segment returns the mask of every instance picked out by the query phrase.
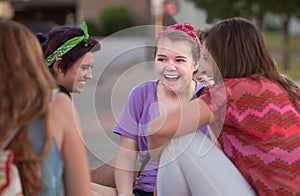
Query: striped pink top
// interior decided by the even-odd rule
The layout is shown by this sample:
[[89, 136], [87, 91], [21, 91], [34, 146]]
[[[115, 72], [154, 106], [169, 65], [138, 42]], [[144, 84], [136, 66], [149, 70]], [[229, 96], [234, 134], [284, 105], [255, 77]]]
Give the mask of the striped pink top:
[[[221, 127], [221, 132], [218, 139], [224, 152], [232, 161], [244, 176], [248, 180], [259, 195], [300, 195], [300, 115], [289, 97], [287, 92], [277, 84], [265, 78], [260, 77], [256, 80], [245, 78], [224, 79], [224, 84], [225, 88], [213, 89], [206, 91], [202, 97], [209, 105], [214, 112], [215, 117], [215, 121], [211, 126], [213, 131], [217, 132], [217, 127]], [[222, 115], [222, 109], [224, 109], [224, 115]]]

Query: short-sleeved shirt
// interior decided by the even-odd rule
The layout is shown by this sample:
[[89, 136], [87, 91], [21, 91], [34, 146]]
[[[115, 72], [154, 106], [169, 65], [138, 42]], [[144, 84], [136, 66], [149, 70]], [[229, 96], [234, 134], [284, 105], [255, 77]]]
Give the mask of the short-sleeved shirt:
[[[118, 121], [113, 131], [113, 132], [133, 139], [137, 141], [138, 145], [138, 149], [141, 163], [144, 159], [148, 151], [148, 132], [147, 132], [149, 122], [159, 116], [159, 113], [157, 99], [157, 86], [158, 80], [153, 80], [139, 85], [132, 90], [125, 105]], [[135, 189], [142, 190], [148, 192], [153, 192], [155, 187], [156, 182], [157, 170], [158, 166], [156, 162], [152, 161], [149, 161], [144, 170], [140, 174], [136, 181]], [[202, 83], [196, 82], [196, 86], [195, 93], [199, 90], [205, 86]], [[204, 132], [207, 129], [203, 129]]]
[[[218, 121], [224, 122], [222, 130], [218, 139], [224, 152], [231, 160], [250, 183], [259, 195], [300, 195], [300, 116], [287, 92], [278, 84], [266, 78], [253, 76], [257, 79], [245, 78], [233, 78], [224, 80], [224, 88], [205, 90], [201, 97], [209, 106], [213, 112], [216, 122], [211, 124], [212, 129], [218, 127]], [[224, 118], [219, 115], [224, 108], [225, 114]]]

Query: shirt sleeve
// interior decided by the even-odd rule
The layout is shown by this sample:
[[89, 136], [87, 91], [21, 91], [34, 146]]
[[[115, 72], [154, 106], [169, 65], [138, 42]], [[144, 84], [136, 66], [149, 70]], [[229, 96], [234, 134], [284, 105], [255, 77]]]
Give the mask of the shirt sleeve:
[[216, 86], [208, 88], [205, 89], [203, 93], [200, 97], [203, 101], [207, 103], [207, 104], [211, 110], [213, 115], [211, 123], [209, 124], [211, 129], [216, 137], [220, 135], [225, 119], [227, 104], [229, 98], [230, 100], [230, 97], [226, 91], [226, 88], [222, 85], [216, 85]]
[[130, 93], [123, 109], [121, 113], [118, 121], [113, 131], [115, 133], [121, 135], [137, 140], [138, 135], [139, 121], [141, 114], [143, 106], [142, 104], [143, 104], [141, 95], [140, 88], [136, 87]]

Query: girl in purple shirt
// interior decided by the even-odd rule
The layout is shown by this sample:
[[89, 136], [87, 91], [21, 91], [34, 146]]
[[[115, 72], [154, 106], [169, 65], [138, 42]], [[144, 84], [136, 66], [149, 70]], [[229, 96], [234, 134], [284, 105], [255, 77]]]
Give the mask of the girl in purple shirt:
[[131, 92], [118, 121], [113, 131], [115, 133], [120, 134], [120, 143], [115, 165], [114, 175], [116, 184], [115, 195], [153, 195], [156, 185], [157, 170], [158, 166], [156, 162], [150, 160], [140, 174], [135, 178], [139, 163], [142, 163], [148, 153], [148, 136], [147, 131], [150, 121], [182, 104], [190, 101], [197, 91], [204, 87], [204, 85], [194, 80], [194, 74], [198, 71], [198, 67], [201, 54], [202, 46], [197, 35], [199, 35], [200, 31], [187, 24], [177, 24], [168, 27], [160, 33], [156, 41], [155, 48], [155, 66], [158, 80], [146, 82], [134, 88]]

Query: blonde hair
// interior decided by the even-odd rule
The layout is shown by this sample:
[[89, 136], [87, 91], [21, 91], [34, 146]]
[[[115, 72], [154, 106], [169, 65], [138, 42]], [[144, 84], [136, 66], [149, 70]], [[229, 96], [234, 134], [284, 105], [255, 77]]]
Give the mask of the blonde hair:
[[[20, 173], [24, 195], [39, 195], [39, 191], [42, 189], [42, 185], [40, 184], [41, 174], [40, 162], [47, 153], [50, 145], [51, 137], [48, 121], [49, 109], [49, 105], [51, 98], [51, 89], [56, 88], [56, 83], [44, 64], [43, 54], [38, 41], [32, 33], [25, 27], [19, 23], [7, 20], [0, 20], [0, 27], [1, 31], [0, 38], [0, 69], [1, 67], [0, 77], [2, 81], [0, 84], [0, 94], [1, 98], [0, 107], [0, 141], [4, 141], [11, 130], [20, 125], [20, 130], [9, 146], [9, 148], [15, 151], [17, 158], [17, 166]], [[33, 150], [29, 140], [27, 130], [28, 126], [33, 120], [39, 118], [45, 119], [46, 128], [45, 141], [41, 154], [36, 155]]]
[[[171, 29], [171, 30], [161, 33], [159, 37], [156, 39], [154, 55], [156, 55], [157, 50], [157, 46], [160, 40], [167, 38], [173, 41], [181, 40], [186, 41], [187, 41], [191, 44], [191, 48], [193, 59], [196, 62], [200, 60], [200, 52], [199, 47], [203, 47], [201, 46], [199, 46], [196, 40], [191, 36], [185, 32], [181, 30]], [[193, 28], [193, 32], [198, 38], [201, 34], [201, 33], [200, 29]]]

